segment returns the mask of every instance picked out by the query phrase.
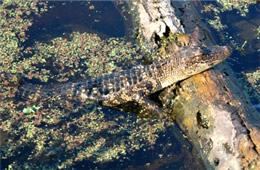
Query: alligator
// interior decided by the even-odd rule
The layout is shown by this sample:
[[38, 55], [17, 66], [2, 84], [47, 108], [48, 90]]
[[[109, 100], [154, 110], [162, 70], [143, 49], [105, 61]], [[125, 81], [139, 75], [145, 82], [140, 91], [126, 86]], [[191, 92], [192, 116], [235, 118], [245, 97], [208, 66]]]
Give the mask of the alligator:
[[105, 75], [95, 78], [88, 79], [76, 82], [70, 82], [53, 87], [38, 85], [22, 82], [19, 88], [19, 93], [23, 98], [27, 98], [33, 95], [35, 97], [41, 98], [60, 95], [62, 97], [66, 97], [79, 100], [82, 102], [86, 102], [88, 100], [99, 102], [106, 106], [114, 106], [125, 103], [130, 101], [143, 102], [146, 97], [147, 96], [169, 86], [174, 84], [191, 76], [202, 72], [225, 60], [231, 53], [231, 48], [227, 46], [217, 46], [217, 45], [209, 48], [197, 47], [190, 47], [188, 46], [182, 47], [176, 52], [170, 56], [150, 65], [139, 65], [123, 71]]

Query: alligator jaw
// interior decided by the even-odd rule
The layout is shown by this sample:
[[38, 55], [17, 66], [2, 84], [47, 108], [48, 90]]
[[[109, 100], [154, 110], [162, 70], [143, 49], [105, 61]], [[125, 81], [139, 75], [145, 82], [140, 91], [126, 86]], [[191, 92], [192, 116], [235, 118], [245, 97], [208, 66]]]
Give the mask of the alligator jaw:
[[227, 46], [214, 46], [214, 48], [213, 46], [211, 50], [210, 57], [211, 57], [216, 61], [214, 62], [213, 60], [213, 65], [215, 65], [225, 60], [226, 59], [231, 55], [232, 51], [231, 47]]

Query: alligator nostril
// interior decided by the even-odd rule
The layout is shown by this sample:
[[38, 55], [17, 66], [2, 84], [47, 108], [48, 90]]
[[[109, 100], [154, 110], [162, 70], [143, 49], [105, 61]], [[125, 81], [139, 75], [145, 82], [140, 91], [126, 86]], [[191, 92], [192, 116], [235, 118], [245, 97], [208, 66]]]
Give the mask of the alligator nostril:
[[230, 75], [226, 72], [224, 72], [225, 77], [226, 76], [228, 76]]

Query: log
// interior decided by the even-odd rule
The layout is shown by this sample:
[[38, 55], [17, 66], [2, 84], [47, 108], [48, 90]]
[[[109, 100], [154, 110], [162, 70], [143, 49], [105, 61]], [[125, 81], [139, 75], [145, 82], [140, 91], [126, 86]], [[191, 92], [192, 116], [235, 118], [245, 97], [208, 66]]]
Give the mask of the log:
[[[243, 95], [233, 74], [227, 63], [223, 63], [214, 68], [200, 74], [194, 76], [177, 84], [175, 88], [168, 87], [160, 95], [161, 101], [163, 105], [168, 105], [181, 128], [189, 137], [199, 152], [207, 168], [212, 169], [256, 169], [260, 167], [260, 116], [252, 106], [247, 98]], [[215, 43], [201, 21], [198, 15], [190, 2], [180, 2], [165, 0], [158, 1], [148, 0], [149, 1], [133, 2], [131, 5], [138, 11], [137, 19], [139, 26], [139, 35], [140, 41], [146, 44], [145, 48], [159, 48], [158, 37], [161, 40], [170, 33], [173, 34], [189, 34], [193, 32], [192, 36], [189, 36], [189, 45], [204, 45], [209, 46]], [[168, 94], [166, 97], [162, 94]]]

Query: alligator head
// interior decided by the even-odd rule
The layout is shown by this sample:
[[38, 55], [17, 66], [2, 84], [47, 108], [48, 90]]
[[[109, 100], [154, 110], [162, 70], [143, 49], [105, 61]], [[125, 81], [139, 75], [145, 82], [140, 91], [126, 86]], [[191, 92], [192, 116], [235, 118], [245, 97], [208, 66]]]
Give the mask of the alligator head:
[[[231, 55], [232, 51], [230, 47], [226, 46], [211, 46], [213, 47], [205, 48], [197, 47], [187, 48], [187, 50], [182, 50], [180, 55], [183, 56], [187, 56], [182, 58], [183, 68], [183, 73], [188, 76], [190, 76], [204, 71], [214, 66], [223, 61]], [[188, 54], [186, 53], [190, 53], [190, 55]]]

